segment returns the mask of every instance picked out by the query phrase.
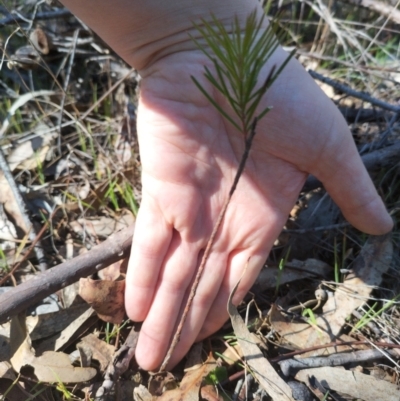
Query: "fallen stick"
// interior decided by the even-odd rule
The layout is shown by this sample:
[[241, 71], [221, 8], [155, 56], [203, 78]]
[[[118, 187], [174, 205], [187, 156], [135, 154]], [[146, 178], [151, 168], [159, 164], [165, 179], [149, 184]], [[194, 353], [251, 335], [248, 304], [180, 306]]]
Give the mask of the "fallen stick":
[[115, 353], [107, 368], [102, 386], [96, 391], [95, 401], [100, 401], [106, 399], [115, 389], [115, 384], [123, 373], [125, 373], [128, 369], [131, 361], [134, 357], [137, 343], [141, 326], [141, 323], [135, 323], [128, 336], [124, 344]]
[[398, 355], [394, 351], [377, 349], [370, 349], [368, 350], [363, 350], [346, 353], [340, 353], [331, 355], [327, 357], [315, 357], [299, 359], [290, 359], [279, 362], [282, 373], [287, 377], [295, 374], [299, 370], [308, 368], [312, 368], [328, 366], [340, 366], [351, 363], [357, 363], [376, 360], [384, 358], [389, 354], [392, 356]]
[[0, 296], [0, 324], [5, 322], [12, 316], [21, 312], [44, 298], [69, 285], [100, 270], [121, 259], [129, 256], [132, 241], [133, 227], [131, 226], [112, 235], [102, 243], [94, 247], [89, 251], [37, 275]]
[[[344, 342], [340, 341], [335, 341], [328, 344], [324, 344], [306, 348], [301, 350], [294, 351], [269, 359], [270, 363], [279, 363], [286, 360], [301, 354], [306, 353], [310, 351], [318, 350], [324, 348], [341, 346], [346, 345], [352, 346], [363, 345], [372, 345], [376, 347], [383, 347], [387, 348], [400, 349], [400, 344], [389, 343], [383, 342], [372, 342], [368, 340], [356, 340], [354, 341], [348, 341]], [[220, 383], [222, 387], [229, 383], [231, 383], [246, 375], [247, 371], [243, 369], [231, 375]], [[387, 353], [387, 350], [383, 351]]]
[[340, 82], [327, 77], [314, 71], [309, 68], [308, 72], [313, 78], [318, 80], [330, 86], [339, 91], [348, 95], [362, 100], [376, 106], [386, 110], [398, 113], [400, 112], [400, 106], [385, 102], [372, 96], [366, 92], [362, 92], [355, 90], [348, 86]]
[[[37, 13], [34, 18], [34, 21], [54, 19], [57, 18], [63, 18], [73, 16], [69, 10], [60, 8], [56, 10], [47, 12]], [[2, 19], [0, 19], [0, 26], [10, 25], [11, 24], [22, 23], [30, 20], [29, 16], [24, 16], [17, 14], [12, 13], [7, 10], [3, 10], [3, 14], [5, 11], [8, 15]]]
[[28, 216], [27, 207], [24, 199], [15, 181], [7, 161], [1, 149], [0, 150], [0, 168], [4, 176], [8, 183], [9, 188], [10, 188], [15, 201], [18, 206], [20, 215], [23, 221], [24, 227], [20, 227], [28, 236], [29, 240], [36, 243], [33, 249], [35, 253], [36, 258], [38, 262], [39, 270], [44, 272], [48, 268], [46, 260], [41, 242], [41, 238], [38, 235], [33, 224]]

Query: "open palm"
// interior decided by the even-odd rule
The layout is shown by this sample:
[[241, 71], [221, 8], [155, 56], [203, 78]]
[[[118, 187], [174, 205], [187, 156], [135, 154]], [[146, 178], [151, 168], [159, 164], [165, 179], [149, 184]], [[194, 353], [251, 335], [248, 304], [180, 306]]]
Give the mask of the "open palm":
[[[176, 53], [163, 58], [142, 72], [141, 95], [138, 113], [138, 131], [143, 172], [142, 176], [143, 190], [142, 202], [137, 220], [127, 279], [126, 306], [130, 318], [136, 321], [144, 320], [136, 353], [138, 363], [145, 369], [155, 369], [161, 364], [183, 308], [197, 267], [218, 215], [226, 199], [244, 149], [244, 137], [221, 116], [193, 84], [190, 75], [194, 75], [209, 92], [213, 90], [203, 76], [203, 65], [210, 63], [201, 52], [193, 50]], [[243, 175], [229, 206], [204, 272], [178, 346], [171, 360], [171, 366], [182, 358], [194, 341], [205, 337], [218, 329], [227, 318], [226, 305], [229, 294], [241, 275], [248, 259], [249, 266], [234, 299], [238, 303], [253, 283], [288, 215], [308, 174], [312, 173], [324, 182], [325, 186], [351, 223], [363, 231], [378, 234], [390, 229], [391, 221], [360, 160], [346, 124], [334, 106], [296, 61], [292, 60], [263, 100], [263, 107], [272, 106], [272, 111], [258, 123], [256, 137]], [[281, 64], [286, 55], [280, 48], [263, 71], [264, 79], [274, 64]], [[224, 100], [215, 98], [225, 108]]]

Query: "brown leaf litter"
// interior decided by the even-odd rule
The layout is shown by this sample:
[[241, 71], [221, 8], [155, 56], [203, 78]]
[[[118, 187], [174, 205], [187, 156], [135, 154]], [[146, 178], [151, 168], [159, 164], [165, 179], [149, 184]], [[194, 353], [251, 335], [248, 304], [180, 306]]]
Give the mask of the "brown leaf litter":
[[[388, 271], [392, 258], [393, 247], [390, 235], [370, 237], [352, 266], [352, 271], [345, 279], [343, 283], [338, 285], [334, 294], [330, 296], [324, 306], [322, 315], [317, 317], [317, 322], [316, 326], [307, 323], [295, 322], [284, 316], [276, 306], [271, 308], [270, 319], [272, 326], [281, 337], [283, 342], [290, 344], [298, 349], [308, 348], [317, 345], [327, 344], [337, 339], [349, 315], [356, 309], [367, 302], [373, 289], [381, 283], [383, 274]], [[310, 352], [309, 356], [316, 356], [328, 351], [323, 349]], [[341, 349], [350, 349], [346, 345], [331, 351], [336, 352]], [[344, 341], [348, 340], [347, 336], [339, 337]]]
[[25, 324], [25, 316], [20, 314], [12, 318], [10, 340], [11, 356], [10, 361], [13, 368], [16, 372], [23, 373], [23, 369], [27, 367], [31, 367], [33, 376], [39, 381], [46, 383], [58, 382], [67, 383], [77, 383], [91, 380], [97, 373], [95, 369], [90, 367], [85, 368], [72, 366], [68, 355], [60, 352], [49, 351], [45, 352], [40, 356], [36, 356]]

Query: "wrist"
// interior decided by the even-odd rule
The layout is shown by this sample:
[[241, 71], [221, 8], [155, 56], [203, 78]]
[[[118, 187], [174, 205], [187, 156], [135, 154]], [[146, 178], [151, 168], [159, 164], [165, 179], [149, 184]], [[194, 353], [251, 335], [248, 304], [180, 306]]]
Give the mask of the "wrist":
[[87, 24], [115, 50], [124, 60], [138, 70], [142, 70], [161, 58], [180, 51], [195, 49], [195, 45], [190, 38], [189, 33], [198, 36], [194, 23], [201, 23], [201, 19], [210, 19], [212, 14], [224, 24], [230, 26], [234, 16], [244, 21], [250, 13], [256, 9], [261, 18], [263, 11], [257, 0], [222, 0], [217, 2], [213, 0], [162, 1], [156, 0], [148, 0], [144, 2], [137, 0], [87, 0], [83, 2], [79, 0], [62, 0], [67, 7]]

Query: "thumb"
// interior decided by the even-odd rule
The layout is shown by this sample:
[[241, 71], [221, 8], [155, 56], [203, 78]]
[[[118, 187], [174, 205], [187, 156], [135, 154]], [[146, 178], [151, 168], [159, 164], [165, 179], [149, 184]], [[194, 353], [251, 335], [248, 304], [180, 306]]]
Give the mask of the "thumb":
[[381, 235], [390, 231], [393, 226], [393, 222], [368, 173], [363, 164], [349, 130], [345, 124], [339, 124], [342, 133], [348, 133], [348, 135], [334, 135], [334, 143], [326, 144], [325, 151], [321, 153], [320, 161], [317, 170], [312, 173], [323, 183], [325, 188], [339, 207], [347, 220], [358, 229], [366, 233], [373, 235]]

